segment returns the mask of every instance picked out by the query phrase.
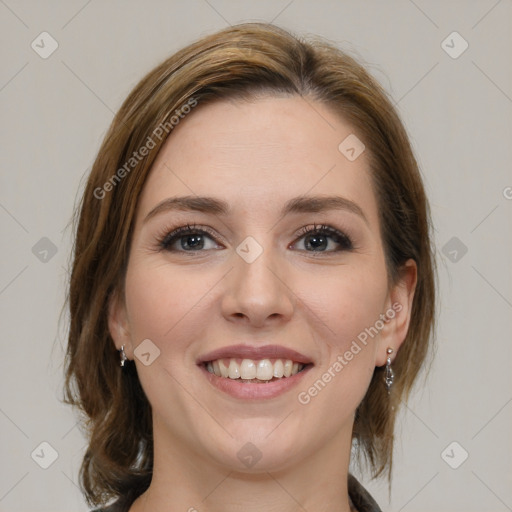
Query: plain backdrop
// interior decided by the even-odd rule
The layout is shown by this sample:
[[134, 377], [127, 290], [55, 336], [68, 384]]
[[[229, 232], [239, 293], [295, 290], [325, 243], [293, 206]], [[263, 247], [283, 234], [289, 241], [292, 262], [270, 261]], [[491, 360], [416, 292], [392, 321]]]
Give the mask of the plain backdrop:
[[0, 378], [0, 511], [21, 512], [88, 511], [76, 481], [85, 444], [71, 409], [61, 403], [65, 327], [58, 325], [65, 294], [66, 272], [71, 244], [71, 231], [66, 229], [77, 196], [117, 108], [140, 78], [168, 55], [201, 36], [242, 21], [272, 21], [297, 33], [322, 35], [361, 60], [394, 98], [416, 152], [432, 207], [440, 279], [437, 356], [428, 379], [420, 383], [399, 419], [391, 501], [384, 481], [361, 479], [385, 511], [424, 512], [497, 512], [512, 510], [512, 363], [512, 170], [512, 1], [487, 0], [315, 1], [310, 0], [238, 1], [214, 0], [164, 1], [0, 1], [2, 64], [0, 69], [1, 159], [0, 218], [3, 260], [0, 277], [1, 337]]

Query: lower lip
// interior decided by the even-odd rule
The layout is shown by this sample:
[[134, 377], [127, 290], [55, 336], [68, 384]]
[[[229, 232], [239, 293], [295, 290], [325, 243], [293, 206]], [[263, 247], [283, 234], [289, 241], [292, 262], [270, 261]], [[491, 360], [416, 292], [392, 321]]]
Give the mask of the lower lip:
[[199, 365], [200, 369], [211, 384], [223, 392], [237, 398], [248, 400], [270, 399], [279, 396], [298, 384], [304, 376], [312, 367], [308, 366], [298, 373], [292, 376], [269, 382], [255, 383], [245, 383], [240, 379], [231, 379], [217, 376], [207, 371], [204, 365]]

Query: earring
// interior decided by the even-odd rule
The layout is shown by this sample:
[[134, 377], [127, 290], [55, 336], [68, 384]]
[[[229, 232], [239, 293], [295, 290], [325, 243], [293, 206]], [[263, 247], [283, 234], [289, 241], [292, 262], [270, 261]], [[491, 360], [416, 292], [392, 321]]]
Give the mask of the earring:
[[124, 368], [125, 362], [127, 359], [124, 349], [124, 345], [123, 344], [120, 350], [120, 366]]
[[387, 388], [388, 394], [390, 394], [390, 390], [393, 383], [394, 377], [394, 373], [391, 367], [391, 359], [390, 355], [393, 353], [393, 349], [388, 347], [387, 350], [388, 357], [387, 358], [385, 370], [385, 379], [384, 377], [385, 384]]

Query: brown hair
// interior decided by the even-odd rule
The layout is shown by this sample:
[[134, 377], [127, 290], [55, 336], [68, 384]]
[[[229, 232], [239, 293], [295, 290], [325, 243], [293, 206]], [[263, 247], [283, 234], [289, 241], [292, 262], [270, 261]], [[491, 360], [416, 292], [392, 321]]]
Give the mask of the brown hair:
[[[193, 101], [203, 104], [217, 99], [238, 97], [249, 98], [259, 93], [297, 95], [326, 104], [352, 125], [368, 149], [372, 178], [379, 209], [381, 234], [385, 252], [390, 287], [398, 280], [402, 264], [411, 257], [419, 269], [408, 334], [394, 361], [395, 380], [390, 398], [383, 383], [383, 367], [376, 368], [366, 395], [356, 411], [353, 438], [375, 478], [387, 468], [389, 479], [392, 465], [394, 423], [400, 402], [407, 399], [414, 381], [428, 354], [435, 322], [435, 259], [430, 240], [430, 212], [420, 173], [404, 128], [391, 102], [379, 84], [351, 57], [320, 38], [301, 39], [271, 24], [249, 23], [231, 27], [203, 38], [174, 54], [146, 75], [128, 96], [112, 122], [94, 163], [77, 214], [78, 219], [69, 289], [70, 326], [66, 359], [65, 402], [77, 406], [84, 416], [89, 444], [80, 470], [80, 483], [89, 504], [104, 504], [112, 498], [130, 504], [149, 487], [152, 475], [153, 455], [151, 408], [139, 382], [134, 363], [129, 361], [121, 372], [118, 355], [108, 329], [108, 303], [113, 293], [122, 293], [137, 202], [153, 162], [171, 130], [170, 119]], [[149, 145], [149, 137], [155, 146], [142, 155], [141, 147]], [[155, 135], [161, 126], [168, 127], [160, 139]]]

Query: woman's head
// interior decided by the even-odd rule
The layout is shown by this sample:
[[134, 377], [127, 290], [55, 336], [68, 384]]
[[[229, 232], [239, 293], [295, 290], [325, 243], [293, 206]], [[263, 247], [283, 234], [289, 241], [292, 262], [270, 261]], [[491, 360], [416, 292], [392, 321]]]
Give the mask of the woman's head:
[[[354, 59], [321, 41], [303, 42], [274, 26], [247, 23], [206, 37], [178, 52], [149, 73], [131, 93], [116, 116], [94, 163], [81, 203], [69, 295], [71, 322], [68, 351], [67, 397], [88, 415], [91, 439], [82, 469], [82, 483], [92, 503], [131, 491], [137, 496], [148, 486], [155, 458], [153, 443], [165, 446], [168, 456], [188, 456], [191, 464], [204, 461], [236, 471], [280, 471], [333, 449], [342, 450], [344, 440], [354, 437], [377, 475], [391, 463], [394, 420], [400, 400], [406, 398], [426, 356], [434, 320], [434, 268], [429, 233], [429, 211], [417, 165], [401, 122], [383, 91]], [[256, 351], [267, 344], [282, 347], [264, 356], [272, 361], [289, 358], [308, 365], [294, 386], [270, 398], [261, 398], [265, 387], [274, 391], [276, 384], [242, 384], [219, 390], [207, 370], [207, 361], [220, 359], [229, 364], [229, 349], [242, 344]], [[391, 346], [395, 381], [389, 397], [382, 380], [387, 348]], [[244, 449], [262, 459], [253, 467], [243, 462]], [[256, 399], [247, 399], [244, 386], [259, 386]], [[117, 350], [123, 346], [129, 360], [121, 370]], [[189, 225], [193, 228], [174, 233], [176, 228]], [[301, 353], [284, 356], [286, 348]]]

